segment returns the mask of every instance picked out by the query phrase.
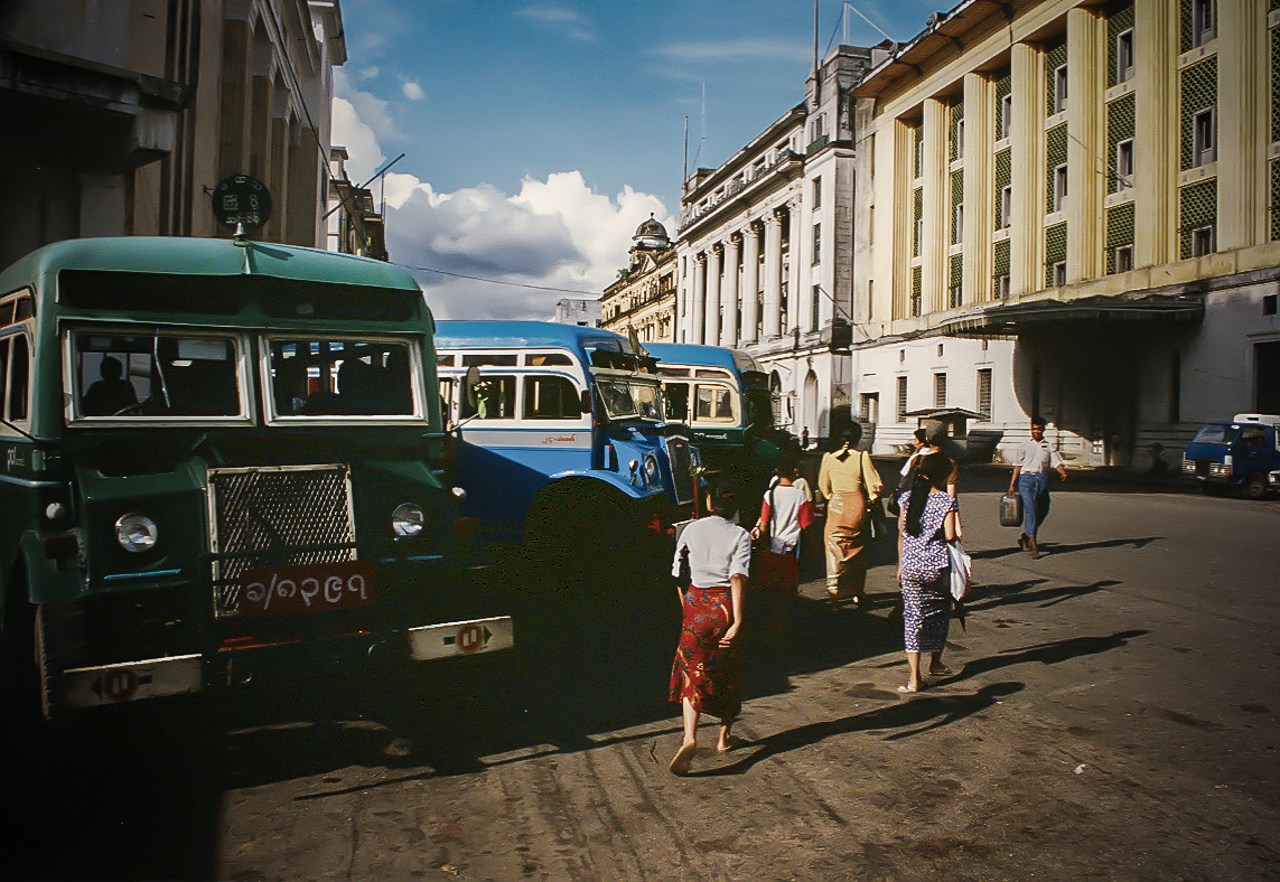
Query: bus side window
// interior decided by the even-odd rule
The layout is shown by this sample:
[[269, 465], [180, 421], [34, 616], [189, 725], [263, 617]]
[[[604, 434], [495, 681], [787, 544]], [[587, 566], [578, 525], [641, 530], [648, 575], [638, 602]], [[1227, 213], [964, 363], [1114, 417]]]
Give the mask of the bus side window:
[[483, 376], [477, 391], [478, 399], [474, 407], [467, 401], [462, 402], [462, 418], [476, 416], [480, 419], [513, 419], [515, 414], [515, 396], [516, 386], [515, 377], [510, 375], [487, 375]]
[[10, 363], [9, 377], [8, 406], [7, 415], [9, 420], [20, 421], [27, 419], [30, 368], [28, 344], [25, 335], [19, 334], [12, 337], [12, 359]]
[[524, 391], [523, 419], [576, 419], [581, 417], [580, 398], [576, 387], [568, 378], [557, 376], [529, 376], [525, 378]]
[[664, 397], [667, 419], [681, 423], [687, 423], [689, 419], [689, 386], [682, 383], [672, 383], [664, 387]]
[[10, 338], [0, 338], [0, 416], [8, 416], [5, 406], [5, 402], [7, 399], [7, 387], [9, 342]]

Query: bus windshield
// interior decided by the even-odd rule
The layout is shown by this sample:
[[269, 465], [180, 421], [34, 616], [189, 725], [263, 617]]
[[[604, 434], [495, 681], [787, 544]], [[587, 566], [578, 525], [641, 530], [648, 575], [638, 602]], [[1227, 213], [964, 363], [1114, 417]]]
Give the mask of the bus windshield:
[[377, 416], [409, 416], [415, 413], [409, 347], [407, 342], [366, 338], [341, 338], [310, 336], [302, 338], [269, 340], [271, 384], [275, 416], [296, 417], [346, 415]]
[[597, 376], [595, 381], [599, 396], [604, 405], [607, 416], [612, 420], [638, 419], [649, 422], [660, 422], [662, 418], [660, 387], [657, 382], [647, 382], [631, 378], [621, 378]]
[[126, 331], [84, 330], [71, 334], [73, 380], [79, 417], [182, 417], [237, 418], [243, 416], [243, 370], [239, 340], [232, 336], [132, 329]]

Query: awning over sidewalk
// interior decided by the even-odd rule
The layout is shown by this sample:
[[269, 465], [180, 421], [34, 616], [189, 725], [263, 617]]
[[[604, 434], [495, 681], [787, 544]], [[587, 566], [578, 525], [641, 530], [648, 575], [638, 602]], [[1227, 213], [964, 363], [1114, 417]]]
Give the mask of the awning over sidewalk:
[[965, 337], [1013, 336], [1031, 329], [1069, 322], [1096, 321], [1124, 323], [1170, 323], [1199, 322], [1203, 316], [1204, 304], [1201, 296], [1175, 295], [1148, 295], [1139, 297], [1101, 295], [1092, 297], [1068, 300], [1049, 299], [1010, 303], [994, 303], [982, 306], [942, 321], [941, 328], [947, 335]]

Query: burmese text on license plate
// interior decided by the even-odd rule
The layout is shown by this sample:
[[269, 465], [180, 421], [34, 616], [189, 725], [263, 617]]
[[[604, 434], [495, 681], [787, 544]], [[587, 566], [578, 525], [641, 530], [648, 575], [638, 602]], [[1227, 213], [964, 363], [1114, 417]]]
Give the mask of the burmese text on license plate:
[[307, 612], [349, 609], [367, 606], [372, 601], [374, 585], [370, 569], [359, 560], [277, 568], [252, 569], [241, 580], [241, 615], [283, 615]]

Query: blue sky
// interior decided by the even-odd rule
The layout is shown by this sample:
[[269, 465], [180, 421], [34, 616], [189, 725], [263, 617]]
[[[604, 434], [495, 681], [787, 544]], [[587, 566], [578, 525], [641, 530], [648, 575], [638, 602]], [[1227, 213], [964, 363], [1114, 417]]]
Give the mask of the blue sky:
[[[717, 166], [801, 100], [813, 53], [813, 0], [710, 2], [706, 0], [634, 0], [491, 2], [487, 0], [342, 0], [348, 61], [336, 74], [333, 142], [348, 147], [350, 177], [362, 183], [385, 162], [406, 153], [386, 177], [387, 231], [391, 260], [415, 269], [436, 315], [443, 318], [549, 318], [562, 297], [597, 297], [623, 267], [634, 229], [652, 213], [674, 234], [688, 117], [688, 166]], [[930, 11], [951, 6], [911, 0], [819, 0], [818, 45], [823, 53], [846, 38], [854, 45], [872, 45], [884, 38], [866, 19], [901, 42], [919, 34]]]

